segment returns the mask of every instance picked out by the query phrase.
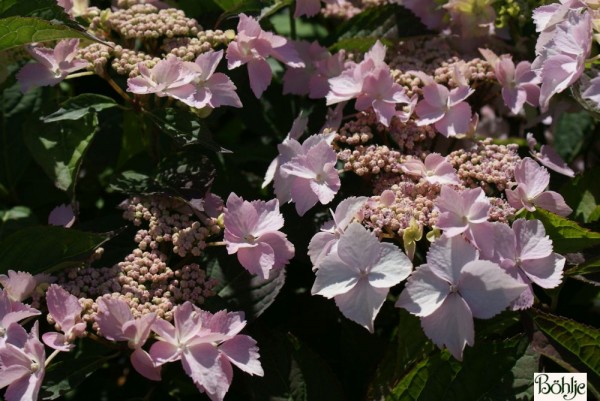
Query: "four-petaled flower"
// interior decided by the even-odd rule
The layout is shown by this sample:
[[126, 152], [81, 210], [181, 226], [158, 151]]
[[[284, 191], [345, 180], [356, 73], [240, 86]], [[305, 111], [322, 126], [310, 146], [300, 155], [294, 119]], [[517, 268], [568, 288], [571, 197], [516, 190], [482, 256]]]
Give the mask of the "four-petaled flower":
[[257, 98], [259, 98], [269, 85], [272, 78], [272, 73], [271, 68], [266, 60], [267, 57], [271, 56], [291, 67], [305, 67], [292, 44], [285, 38], [262, 30], [257, 20], [242, 13], [239, 20], [236, 39], [228, 45], [226, 57], [228, 61], [228, 67], [230, 70], [238, 67], [244, 64], [248, 64], [248, 68], [250, 87]]
[[513, 277], [519, 281], [529, 286], [512, 304], [513, 309], [525, 309], [533, 306], [534, 298], [532, 282], [543, 288], [555, 288], [560, 284], [565, 263], [565, 257], [553, 252], [553, 244], [549, 238], [541, 221], [537, 220], [516, 219], [511, 227], [502, 223], [494, 223], [494, 236], [486, 241], [487, 246], [482, 249], [482, 254], [485, 258], [497, 263]]
[[279, 229], [283, 227], [284, 221], [283, 217], [279, 211], [279, 202], [275, 199], [268, 202], [260, 201], [249, 202], [231, 192], [227, 200], [224, 215], [224, 223], [225, 229], [224, 236], [227, 252], [231, 254], [237, 253], [238, 260], [250, 273], [258, 275], [264, 278], [268, 278], [271, 270], [280, 268], [287, 264], [294, 254], [294, 246]]
[[76, 57], [79, 44], [79, 39], [66, 39], [59, 42], [54, 49], [39, 47], [28, 47], [27, 50], [37, 62], [26, 64], [17, 74], [17, 78], [20, 84], [21, 90], [24, 93], [35, 87], [55, 85], [63, 80], [71, 73], [85, 68], [89, 66], [89, 62]]
[[418, 116], [417, 124], [422, 126], [433, 124], [438, 131], [446, 137], [467, 133], [471, 120], [471, 108], [465, 100], [475, 91], [468, 86], [459, 86], [451, 90], [446, 87], [435, 82], [432, 82], [423, 87], [423, 100], [419, 101], [416, 106], [414, 111]]
[[141, 348], [148, 338], [151, 332], [151, 328], [157, 317], [155, 313], [149, 313], [142, 315], [139, 319], [135, 319], [128, 304], [124, 300], [108, 297], [97, 299], [98, 311], [96, 317], [96, 321], [102, 335], [106, 338], [112, 341], [127, 341], [129, 348], [134, 350], [130, 357], [131, 365], [142, 375], [151, 380], [160, 381], [160, 367], [156, 366], [147, 352]]
[[552, 191], [545, 191], [549, 184], [550, 176], [549, 172], [543, 167], [539, 165], [532, 159], [528, 157], [521, 160], [515, 168], [514, 174], [517, 185], [515, 188], [506, 190], [507, 199], [511, 206], [517, 209], [525, 208], [530, 211], [535, 211], [537, 206], [562, 216], [567, 216], [573, 211], [565, 202], [563, 198], [559, 193]]
[[281, 165], [281, 173], [284, 179], [289, 181], [291, 199], [295, 202], [296, 210], [301, 217], [318, 202], [325, 204], [330, 203], [341, 186], [341, 182], [335, 166], [337, 161], [336, 153], [323, 136], [312, 136], [306, 140], [302, 147], [302, 152]]
[[48, 313], [52, 318], [58, 328], [63, 333], [53, 332], [46, 332], [42, 337], [43, 342], [48, 346], [54, 349], [67, 352], [74, 348], [73, 341], [77, 338], [83, 336], [86, 329], [86, 324], [81, 317], [81, 313], [83, 309], [79, 302], [78, 298], [70, 294], [60, 286], [52, 283], [46, 293], [46, 300], [48, 308]]
[[163, 319], [158, 319], [154, 324], [152, 329], [159, 336], [157, 342], [152, 345], [149, 352], [155, 363], [159, 365], [180, 360], [184, 370], [192, 379], [200, 391], [205, 392], [212, 401], [222, 401], [231, 383], [233, 373], [232, 364], [249, 374], [261, 376], [264, 374], [259, 359], [258, 349], [254, 340], [248, 336], [238, 334], [246, 324], [241, 313], [229, 313], [222, 311], [213, 314], [203, 311], [188, 301], [175, 308], [173, 321], [174, 325]]
[[410, 176], [421, 177], [426, 181], [433, 184], [438, 184], [442, 185], [447, 184], [459, 184], [459, 180], [456, 171], [450, 162], [448, 162], [446, 157], [444, 157], [438, 153], [429, 153], [423, 162], [419, 158], [413, 157], [401, 164], [402, 171]]
[[421, 324], [426, 335], [440, 348], [445, 346], [456, 359], [461, 360], [465, 345], [474, 345], [474, 331], [473, 318], [488, 319], [501, 312], [528, 287], [512, 278], [498, 265], [489, 261], [479, 260], [479, 254], [476, 248], [460, 236], [450, 238], [443, 236], [432, 244], [427, 255], [427, 263], [417, 267], [409, 279], [396, 304], [421, 318]]
[[46, 359], [44, 346], [39, 340], [38, 322], [36, 321], [33, 326], [29, 335], [23, 327], [16, 323], [11, 324], [8, 328], [5, 342], [0, 347], [0, 389], [7, 387], [4, 397], [5, 401], [32, 401], [37, 400], [45, 373], [45, 365]]
[[372, 332], [374, 331], [374, 321], [388, 294], [389, 288], [399, 283], [409, 275], [412, 269], [412, 264], [406, 255], [395, 245], [388, 243], [381, 243], [375, 236], [359, 223], [353, 222], [341, 236], [337, 245], [337, 250], [331, 252], [322, 260], [316, 273], [316, 279], [310, 293], [321, 295], [327, 298], [334, 298], [337, 306], [344, 315]]

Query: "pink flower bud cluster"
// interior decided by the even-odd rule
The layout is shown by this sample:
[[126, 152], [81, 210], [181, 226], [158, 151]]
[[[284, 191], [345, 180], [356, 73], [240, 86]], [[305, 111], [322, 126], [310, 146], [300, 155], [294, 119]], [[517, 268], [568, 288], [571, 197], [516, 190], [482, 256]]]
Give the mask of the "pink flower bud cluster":
[[204, 31], [200, 31], [196, 38], [182, 37], [178, 37], [165, 40], [161, 48], [166, 53], [171, 54], [185, 61], [194, 61], [200, 54], [205, 53], [220, 46], [225, 46], [230, 43], [234, 35], [220, 30], [208, 30]]
[[144, 221], [148, 222], [148, 228], [139, 230], [135, 236], [135, 240], [141, 250], [154, 250], [159, 248], [162, 243], [172, 243], [174, 253], [182, 257], [189, 255], [200, 256], [206, 245], [205, 239], [220, 232], [220, 228], [217, 224], [217, 219], [203, 214], [194, 214], [192, 208], [184, 203], [160, 197], [143, 199], [135, 197], [124, 205], [125, 210], [123, 215], [125, 219], [132, 221], [136, 226], [140, 226]]
[[138, 63], [143, 63], [146, 67], [151, 68], [155, 66], [161, 59], [160, 58], [151, 56], [143, 52], [124, 48], [120, 46], [116, 46], [114, 50], [115, 57], [112, 61], [111, 64], [112, 69], [119, 75], [128, 75], [132, 77], [139, 75]]
[[197, 22], [193, 19], [186, 17], [184, 12], [178, 9], [170, 8], [160, 10], [156, 7], [150, 4], [139, 4], [131, 7], [132, 8], [118, 10], [112, 13], [108, 19], [109, 26], [120, 35], [124, 38], [129, 39], [137, 38], [140, 39], [154, 39], [162, 37], [171, 38], [177, 36], [185, 36], [196, 35], [201, 28]]
[[400, 162], [401, 152], [391, 149], [387, 146], [372, 145], [366, 146], [358, 145], [354, 150], [344, 149], [338, 153], [338, 160], [344, 163], [344, 171], [354, 171], [357, 175], [361, 176], [369, 174], [379, 174], [384, 172], [401, 173]]
[[453, 152], [447, 157], [450, 162], [457, 170], [460, 179], [466, 187], [471, 188], [481, 187], [489, 195], [495, 194], [499, 191], [501, 192], [510, 187], [514, 180], [514, 170], [517, 163], [521, 160], [517, 153], [518, 145], [514, 144], [504, 145], [500, 145], [492, 144], [490, 137], [478, 144], [476, 148], [471, 150], [466, 150], [462, 149]]
[[405, 228], [409, 228], [412, 218], [422, 226], [434, 227], [439, 212], [434, 211], [434, 201], [439, 196], [440, 184], [432, 184], [424, 180], [416, 183], [409, 179], [405, 179], [392, 185], [381, 194], [370, 198], [361, 211], [363, 216], [362, 224], [371, 229], [378, 235], [384, 233], [397, 235], [401, 238]]
[[114, 42], [108, 42], [112, 47], [98, 43], [92, 43], [78, 50], [78, 58], [85, 60], [89, 62], [88, 70], [93, 70], [99, 73], [104, 70], [108, 62], [114, 55], [116, 50]]

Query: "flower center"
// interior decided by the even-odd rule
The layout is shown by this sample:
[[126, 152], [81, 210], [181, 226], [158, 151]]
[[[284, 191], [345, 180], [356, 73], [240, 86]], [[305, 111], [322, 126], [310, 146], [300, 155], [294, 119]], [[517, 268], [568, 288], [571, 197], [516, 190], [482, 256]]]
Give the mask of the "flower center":
[[450, 284], [450, 293], [454, 293], [458, 292], [458, 286], [454, 284]]
[[325, 182], [325, 178], [323, 173], [318, 173], [315, 178], [315, 181], [319, 184], [323, 184]]
[[252, 244], [256, 241], [256, 239], [258, 238], [251, 234], [248, 234], [244, 236], [245, 241]]

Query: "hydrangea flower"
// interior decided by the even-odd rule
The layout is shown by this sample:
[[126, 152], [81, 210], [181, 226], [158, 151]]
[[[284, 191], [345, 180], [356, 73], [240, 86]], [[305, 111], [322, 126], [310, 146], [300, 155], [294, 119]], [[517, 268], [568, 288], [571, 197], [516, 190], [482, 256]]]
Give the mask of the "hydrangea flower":
[[262, 30], [257, 20], [242, 13], [239, 20], [236, 39], [228, 45], [226, 57], [228, 61], [228, 69], [234, 69], [244, 64], [248, 64], [248, 70], [251, 89], [258, 99], [269, 85], [272, 78], [272, 72], [266, 58], [271, 56], [291, 67], [297, 68], [304, 67], [304, 64], [291, 44], [286, 38]]
[[138, 63], [138, 67], [140, 75], [132, 78], [129, 78], [127, 82], [129, 91], [136, 94], [154, 94], [160, 97], [170, 96], [183, 101], [193, 93], [193, 87], [189, 84], [194, 78], [194, 74], [189, 69], [185, 68], [184, 62], [175, 57], [169, 57], [156, 63], [156, 65], [150, 69], [143, 63]]
[[295, 202], [296, 210], [301, 217], [318, 202], [322, 204], [326, 204], [332, 201], [335, 195], [341, 186], [340, 178], [336, 169], [337, 156], [335, 152], [324, 137], [317, 137], [318, 142], [313, 145], [312, 137], [307, 139], [306, 143], [311, 145], [301, 147], [306, 151], [301, 153], [285, 163], [281, 165], [280, 169], [284, 180], [289, 176], [290, 182], [290, 191], [291, 199]]
[[241, 313], [229, 313], [223, 310], [214, 314], [203, 311], [188, 301], [175, 308], [173, 321], [174, 325], [165, 320], [159, 319], [155, 322], [152, 329], [159, 336], [158, 341], [151, 346], [150, 354], [155, 362], [159, 365], [180, 360], [185, 371], [192, 379], [199, 390], [207, 394], [212, 401], [222, 401], [230, 386], [233, 373], [232, 364], [249, 374], [263, 376], [264, 372], [259, 361], [258, 349], [254, 340], [248, 336], [238, 334], [246, 324]]
[[44, 346], [39, 340], [38, 322], [36, 320], [29, 334], [19, 325], [14, 323], [8, 328], [6, 340], [0, 347], [0, 389], [7, 387], [3, 397], [7, 401], [14, 401], [37, 400], [45, 373], [45, 363], [46, 359]]
[[283, 94], [307, 95], [312, 99], [317, 99], [325, 97], [329, 90], [329, 83], [327, 79], [338, 76], [343, 72], [344, 66], [344, 52], [339, 52], [333, 55], [324, 47], [317, 42], [298, 41], [293, 43], [296, 49], [305, 66], [304, 68], [288, 68], [283, 77]]
[[112, 341], [127, 341], [129, 348], [134, 350], [130, 357], [131, 365], [142, 375], [151, 380], [160, 381], [160, 367], [155, 366], [151, 357], [142, 347], [147, 340], [151, 332], [151, 328], [157, 317], [155, 313], [150, 313], [142, 315], [139, 319], [135, 319], [128, 304], [124, 300], [107, 297], [97, 299], [98, 311], [96, 317], [96, 321], [102, 335], [106, 338]]
[[491, 203], [481, 188], [471, 189], [464, 190], [460, 192], [449, 186], [446, 185], [441, 188], [440, 194], [435, 203], [436, 207], [440, 212], [436, 227], [444, 231], [445, 236], [453, 237], [465, 232], [468, 238], [473, 238], [472, 232], [476, 225], [480, 225], [487, 222]]
[[226, 202], [226, 208], [224, 214], [224, 224], [225, 228], [224, 237], [228, 254], [236, 254], [241, 265], [251, 273], [267, 279], [272, 269], [279, 269], [287, 264], [294, 254], [294, 246], [279, 229], [283, 227], [284, 221], [283, 217], [279, 211], [279, 202], [275, 199], [268, 202], [260, 201], [249, 202], [231, 192]]
[[17, 73], [16, 77], [20, 84], [21, 90], [24, 93], [35, 87], [55, 85], [65, 79], [69, 74], [88, 67], [89, 62], [76, 58], [79, 44], [79, 39], [66, 39], [58, 42], [54, 49], [39, 47], [28, 47], [27, 50], [37, 62], [27, 64]]
[[0, 290], [0, 347], [5, 340], [8, 328], [14, 323], [17, 323], [22, 320], [30, 317], [40, 315], [41, 312], [19, 301], [12, 300], [6, 290]]
[[196, 108], [203, 108], [207, 106], [214, 108], [222, 106], [230, 106], [240, 108], [242, 104], [236, 92], [236, 86], [226, 74], [215, 72], [217, 67], [223, 56], [223, 50], [215, 51], [211, 51], [200, 54], [193, 63], [188, 61], [184, 63], [185, 68], [192, 72], [194, 76], [190, 83], [193, 87], [193, 92], [189, 97], [185, 98], [184, 103]]
[[549, 169], [569, 177], [574, 177], [575, 173], [567, 164], [556, 152], [553, 148], [548, 145], [542, 145], [539, 151], [536, 150], [537, 142], [532, 133], [528, 133], [526, 138], [530, 151], [532, 157], [541, 164]]
[[430, 183], [443, 185], [448, 184], [460, 184], [456, 171], [450, 162], [447, 161], [447, 158], [438, 153], [429, 153], [423, 162], [418, 158], [414, 157], [401, 164], [401, 169], [405, 174], [416, 177], [421, 177], [426, 181]]
[[312, 237], [308, 247], [308, 254], [313, 265], [313, 270], [317, 269], [322, 261], [328, 254], [337, 250], [337, 245], [341, 236], [349, 225], [356, 219], [358, 221], [362, 220], [361, 209], [367, 203], [368, 197], [349, 197], [340, 202], [335, 211], [331, 211], [333, 219], [322, 226], [320, 231]]
[[507, 55], [498, 56], [490, 50], [486, 49], [479, 49], [484, 58], [493, 66], [496, 78], [502, 87], [501, 92], [505, 105], [510, 109], [513, 114], [518, 114], [522, 109], [525, 103], [537, 107], [539, 103], [540, 89], [538, 85], [541, 81], [535, 72], [531, 68], [531, 64], [527, 61], [521, 61], [515, 66], [511, 56]]
[[427, 254], [427, 263], [419, 266], [408, 279], [405, 289], [400, 295], [396, 305], [421, 318], [421, 324], [426, 335], [440, 348], [445, 346], [456, 359], [461, 360], [465, 345], [474, 345], [474, 329], [473, 318], [488, 319], [501, 312], [528, 287], [512, 278], [498, 265], [489, 261], [479, 260], [479, 253], [475, 247], [459, 236], [451, 238], [443, 236], [432, 244]]
[[459, 86], [451, 90], [435, 82], [432, 82], [423, 87], [423, 100], [419, 101], [416, 106], [414, 111], [418, 116], [417, 124], [421, 126], [433, 124], [439, 133], [447, 137], [453, 136], [466, 133], [470, 128], [471, 116], [471, 108], [465, 100], [475, 91], [468, 86]]
[[[307, 127], [308, 121], [308, 117], [301, 113], [298, 117], [294, 119], [292, 126], [282, 143], [278, 145], [279, 154], [270, 164], [267, 169], [264, 180], [262, 184], [262, 188], [266, 188], [272, 181], [275, 181], [274, 187], [279, 187], [286, 184], [280, 183], [278, 186], [278, 181], [282, 182], [283, 178], [279, 167], [284, 163], [290, 160], [299, 153], [303, 151], [303, 147], [298, 141]], [[288, 203], [291, 199], [290, 188], [288, 185], [286, 189], [280, 190], [275, 189], [276, 194], [280, 203]]]
[[[302, 16], [306, 16], [310, 17], [318, 14], [321, 9], [321, 0], [297, 0], [294, 15], [295, 18], [298, 18]], [[339, 4], [345, 2], [345, 0], [322, 0], [327, 4]]]
[[515, 168], [514, 174], [517, 185], [515, 188], [506, 190], [507, 199], [510, 205], [516, 209], [520, 209], [524, 208], [530, 211], [535, 211], [537, 206], [562, 216], [568, 216], [573, 211], [565, 202], [563, 198], [559, 193], [552, 191], [546, 191], [550, 180], [550, 174], [544, 167], [540, 166], [532, 159], [528, 157], [521, 160]]
[[529, 287], [513, 302], [512, 307], [516, 310], [530, 308], [533, 304], [534, 298], [532, 282], [543, 288], [555, 288], [560, 284], [565, 263], [565, 257], [554, 252], [552, 242], [546, 234], [543, 224], [538, 220], [530, 220], [518, 219], [513, 222], [512, 228], [505, 224], [499, 223], [494, 223], [494, 240], [487, 242], [489, 249], [481, 254], [487, 254], [485, 258], [497, 263], [513, 277]]
[[73, 340], [84, 335], [86, 324], [81, 317], [82, 307], [79, 303], [78, 298], [70, 294], [60, 286], [53, 284], [48, 289], [46, 295], [46, 301], [48, 308], [48, 313], [58, 327], [63, 333], [53, 332], [47, 332], [43, 334], [42, 339], [47, 346], [60, 351], [67, 352], [74, 348]]
[[[554, 95], [561, 92], [578, 80], [585, 68], [585, 61], [590, 54], [592, 41], [592, 18], [589, 12], [578, 9], [570, 9], [566, 14], [564, 20], [559, 23], [545, 36], [540, 35], [536, 49], [537, 56], [532, 65], [532, 69], [536, 71], [541, 80], [540, 104], [543, 109], [547, 108], [550, 100]], [[540, 46], [540, 41], [543, 41], [543, 46]]]
[[356, 99], [355, 108], [360, 111], [364, 111], [372, 107], [380, 123], [386, 126], [390, 124], [392, 117], [399, 116], [404, 123], [410, 116], [410, 112], [396, 111], [396, 105], [400, 103], [411, 105], [412, 101], [401, 86], [393, 81], [389, 67], [384, 61], [386, 48], [378, 41], [365, 55], [363, 61], [350, 67], [339, 76], [329, 79], [330, 91], [327, 95], [327, 105], [350, 100]]
[[30, 297], [37, 286], [38, 282], [34, 276], [27, 272], [16, 272], [12, 270], [8, 270], [8, 275], [0, 274], [0, 283], [3, 287], [4, 291], [11, 300], [16, 301], [22, 301]]
[[374, 332], [374, 320], [385, 300], [390, 288], [408, 277], [412, 269], [412, 264], [408, 258], [399, 248], [392, 244], [379, 242], [375, 235], [355, 221], [345, 231], [340, 238], [335, 252], [331, 252], [322, 260], [316, 273], [316, 279], [311, 290], [312, 295], [316, 294], [335, 299], [336, 304], [344, 316], [356, 322], [370, 331]]
[[48, 217], [48, 225], [60, 226], [68, 228], [72, 227], [76, 219], [72, 205], [63, 204], [54, 208], [50, 213]]

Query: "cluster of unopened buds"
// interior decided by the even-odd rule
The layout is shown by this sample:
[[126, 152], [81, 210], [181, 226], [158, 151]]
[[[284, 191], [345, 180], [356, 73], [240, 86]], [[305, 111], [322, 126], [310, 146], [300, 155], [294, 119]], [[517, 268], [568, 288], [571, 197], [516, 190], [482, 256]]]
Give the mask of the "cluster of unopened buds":
[[[477, 139], [479, 123], [478, 84], [490, 84], [507, 115], [523, 117], [525, 107], [548, 109], [551, 98], [577, 82], [584, 74], [592, 49], [595, 10], [579, 0], [571, 0], [538, 8], [533, 17], [540, 35], [534, 62], [514, 62], [511, 56], [480, 48], [481, 59], [463, 60], [450, 56], [429, 72], [410, 70], [398, 51], [377, 41], [360, 59], [341, 52], [333, 54], [317, 43], [296, 42], [262, 29], [257, 19], [241, 13], [235, 33], [214, 41], [214, 48], [199, 45], [202, 28], [180, 12], [122, 0], [106, 25], [126, 39], [153, 40], [160, 36], [174, 41], [154, 53], [118, 49], [137, 63], [114, 64], [129, 74], [125, 96], [134, 95], [139, 100], [151, 95], [170, 98], [192, 108], [243, 107], [232, 79], [217, 70], [224, 56], [229, 70], [247, 65], [251, 92], [260, 99], [274, 78], [268, 58], [274, 58], [287, 66], [282, 78], [284, 93], [325, 100], [328, 107], [337, 104], [323, 130], [300, 141], [305, 128], [300, 119], [278, 147], [278, 154], [267, 170], [263, 187], [272, 183], [276, 199], [248, 201], [232, 192], [224, 202], [209, 195], [202, 201], [205, 208], [167, 198], [132, 198], [123, 204], [124, 217], [139, 228], [135, 236], [136, 248], [117, 265], [101, 269], [78, 268], [66, 271], [54, 279], [13, 272], [0, 278], [0, 368], [8, 401], [39, 392], [45, 367], [57, 352], [67, 352], [75, 347], [76, 339], [93, 334], [114, 342], [126, 341], [131, 351], [131, 365], [145, 378], [160, 381], [162, 365], [179, 360], [198, 388], [213, 400], [223, 400], [231, 382], [231, 364], [252, 375], [263, 375], [255, 340], [240, 333], [246, 324], [242, 312], [208, 312], [198, 307], [213, 295], [216, 282], [207, 276], [200, 259], [211, 240], [222, 234], [221, 244], [251, 274], [267, 280], [291, 262], [296, 249], [283, 232], [284, 219], [279, 206], [291, 202], [302, 217], [318, 204], [330, 206], [343, 187], [343, 178], [355, 172], [372, 192], [344, 199], [331, 210], [332, 217], [310, 241], [308, 252], [316, 277], [310, 293], [334, 299], [341, 313], [373, 333], [375, 320], [392, 287], [405, 283], [395, 305], [419, 317], [425, 334], [440, 348], [446, 348], [460, 361], [466, 345], [474, 345], [474, 318], [489, 319], [506, 309], [521, 310], [535, 305], [533, 286], [549, 289], [560, 285], [566, 258], [556, 253], [541, 221], [522, 218], [539, 208], [566, 217], [572, 212], [560, 194], [549, 190], [550, 170], [572, 177], [575, 173], [547, 146], [538, 150], [534, 136], [527, 137], [532, 157], [519, 157], [517, 147]], [[90, 67], [77, 39], [61, 40], [53, 49], [37, 46], [28, 50], [36, 62], [28, 64], [16, 75], [24, 92], [38, 86], [54, 85], [76, 72]], [[581, 96], [600, 107], [600, 77], [582, 80]], [[39, 322], [27, 333], [21, 323], [43, 313], [56, 330], [39, 335]], [[297, 1], [296, 16], [313, 15], [321, 10], [321, 1]], [[343, 106], [352, 103], [356, 113], [342, 122]], [[413, 268], [416, 250], [423, 249], [426, 262]], [[403, 3], [418, 15], [424, 11], [408, 0]], [[169, 265], [174, 254], [183, 261], [178, 268]], [[56, 351], [46, 359], [43, 343]], [[114, 57], [114, 50], [103, 49], [103, 58]], [[329, 0], [324, 3], [341, 7], [344, 1]], [[455, 147], [433, 147], [436, 140]], [[36, 308], [23, 302], [32, 297]], [[110, 75], [96, 69], [106, 80]]]

